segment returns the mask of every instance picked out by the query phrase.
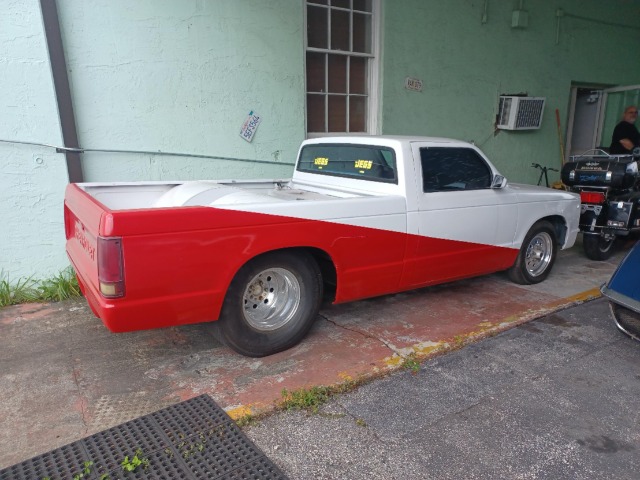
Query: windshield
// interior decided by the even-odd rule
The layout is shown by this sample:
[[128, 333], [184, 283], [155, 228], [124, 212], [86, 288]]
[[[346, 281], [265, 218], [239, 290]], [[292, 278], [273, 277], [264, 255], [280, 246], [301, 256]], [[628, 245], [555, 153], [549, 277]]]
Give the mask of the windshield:
[[338, 144], [323, 144], [319, 145], [308, 145], [303, 147], [297, 167], [297, 171], [318, 174], [345, 177], [388, 183], [397, 183], [397, 174], [395, 153], [392, 148], [364, 145]]

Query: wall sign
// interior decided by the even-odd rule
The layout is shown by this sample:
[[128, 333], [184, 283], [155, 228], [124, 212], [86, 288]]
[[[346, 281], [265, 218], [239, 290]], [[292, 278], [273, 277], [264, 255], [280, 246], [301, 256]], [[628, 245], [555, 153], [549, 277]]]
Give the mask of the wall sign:
[[248, 142], [251, 142], [257, 128], [261, 121], [261, 117], [254, 111], [250, 111], [247, 118], [243, 124], [240, 133], [241, 137]]
[[406, 89], [421, 92], [423, 88], [423, 81], [419, 79], [410, 77], [406, 77], [405, 80], [405, 85], [404, 85]]

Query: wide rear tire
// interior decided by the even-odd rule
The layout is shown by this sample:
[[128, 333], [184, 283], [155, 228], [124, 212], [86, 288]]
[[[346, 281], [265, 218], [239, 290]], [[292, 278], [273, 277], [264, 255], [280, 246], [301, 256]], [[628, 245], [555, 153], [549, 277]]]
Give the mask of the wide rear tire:
[[266, 254], [251, 261], [242, 267], [233, 279], [224, 301], [220, 318], [213, 326], [217, 337], [224, 343], [237, 352], [246, 356], [259, 357], [273, 354], [296, 345], [308, 332], [316, 318], [322, 297], [322, 277], [318, 266], [312, 256], [303, 252], [275, 252]]
[[583, 234], [583, 248], [586, 256], [590, 259], [596, 261], [603, 261], [609, 259], [615, 251], [615, 246], [617, 237], [613, 236], [607, 238], [602, 235], [590, 234]]
[[554, 229], [551, 223], [544, 221], [539, 221], [533, 225], [527, 234], [523, 242], [517, 258], [514, 264], [507, 272], [510, 279], [516, 283], [526, 285], [539, 283], [546, 279], [550, 272], [555, 261], [557, 250], [557, 242]]

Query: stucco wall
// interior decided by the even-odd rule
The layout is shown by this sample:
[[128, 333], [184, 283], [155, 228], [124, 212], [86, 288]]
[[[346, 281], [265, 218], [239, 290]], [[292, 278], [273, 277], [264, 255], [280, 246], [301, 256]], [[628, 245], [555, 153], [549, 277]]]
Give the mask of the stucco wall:
[[[82, 158], [86, 181], [113, 181], [173, 179], [289, 177], [298, 146], [304, 135], [303, 5], [299, 0], [192, 0], [188, 1], [160, 0], [57, 0], [80, 145], [84, 148], [175, 152], [268, 161], [269, 165], [211, 159], [137, 154], [87, 153]], [[0, 215], [4, 223], [0, 259], [0, 278], [47, 277], [67, 266], [62, 219], [62, 200], [67, 179], [65, 157], [51, 149], [0, 143]], [[62, 144], [54, 92], [38, 0], [10, 0], [0, 16], [0, 87], [6, 95], [0, 96], [0, 139]], [[251, 144], [239, 138], [240, 127], [252, 109], [263, 117]]]
[[[539, 172], [529, 166], [533, 162], [558, 168], [561, 160], [555, 113], [559, 109], [563, 135], [566, 127], [572, 82], [619, 85], [640, 83], [640, 64], [637, 60], [640, 41], [640, 3], [626, 0], [614, 0], [608, 2], [576, 0], [548, 1], [449, 0], [444, 8], [439, 0], [396, 0], [384, 3], [383, 132], [391, 134], [415, 134], [453, 137], [476, 142], [510, 180], [535, 184]], [[547, 98], [541, 130], [512, 132], [500, 131], [495, 135], [494, 126], [499, 94], [515, 94], [522, 92]], [[528, 27], [512, 29], [512, 12], [521, 5], [528, 13]], [[406, 76], [422, 79], [425, 87], [421, 93], [403, 89]], [[570, 14], [597, 19], [607, 22], [635, 26], [631, 29], [573, 18]], [[560, 7], [567, 15], [560, 19], [560, 32], [558, 37], [556, 12]], [[486, 23], [481, 21], [486, 4]]]
[[[32, 146], [0, 143], [0, 279], [15, 280], [32, 275], [43, 276], [56, 272], [67, 264], [64, 248], [64, 234], [61, 221], [63, 192], [67, 177], [64, 155], [56, 154], [54, 150]], [[0, 140], [35, 141], [60, 145], [61, 136], [38, 0], [8, 0], [3, 2], [0, 17], [0, 115]]]
[[[97, 153], [83, 155], [83, 166], [88, 181], [276, 177], [291, 176], [292, 166], [277, 165], [283, 162], [292, 163], [304, 133], [303, 8], [298, 0], [218, 0], [214, 1], [198, 0], [60, 0], [58, 4], [80, 142], [86, 148], [175, 152], [270, 161], [273, 165], [178, 157]], [[242, 124], [251, 110], [261, 115], [262, 120], [251, 144], [238, 136]]]

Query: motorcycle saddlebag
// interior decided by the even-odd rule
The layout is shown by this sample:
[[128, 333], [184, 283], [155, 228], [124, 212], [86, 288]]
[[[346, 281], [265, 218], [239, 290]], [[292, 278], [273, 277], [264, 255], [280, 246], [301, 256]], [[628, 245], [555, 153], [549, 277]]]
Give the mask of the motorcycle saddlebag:
[[618, 189], [626, 189], [633, 186], [638, 174], [627, 170], [629, 162], [612, 160], [598, 159], [593, 158], [574, 161], [569, 162], [564, 165], [561, 172], [561, 178], [563, 183], [568, 186], [591, 186], [610, 187]]

